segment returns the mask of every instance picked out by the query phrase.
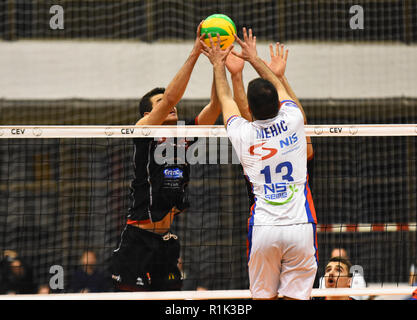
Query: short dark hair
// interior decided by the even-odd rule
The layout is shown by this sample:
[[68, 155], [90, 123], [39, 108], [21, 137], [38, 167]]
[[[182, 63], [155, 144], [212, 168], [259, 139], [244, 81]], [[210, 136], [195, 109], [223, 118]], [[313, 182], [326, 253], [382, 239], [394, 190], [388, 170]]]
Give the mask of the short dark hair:
[[142, 97], [139, 103], [139, 112], [141, 116], [142, 117], [143, 117], [145, 112], [150, 112], [152, 109], [152, 103], [150, 100], [152, 97], [158, 94], [164, 93], [165, 92], [165, 88], [158, 87], [151, 90]]
[[261, 78], [257, 78], [251, 81], [250, 81], [248, 85], [247, 95], [250, 111], [251, 109], [252, 114], [256, 120], [264, 120], [268, 119], [273, 118], [278, 114], [279, 106], [279, 99], [277, 91], [273, 84], [269, 81], [265, 79]]
[[336, 256], [329, 259], [328, 263], [333, 262], [337, 262], [343, 264], [347, 267], [348, 272], [348, 276], [351, 277], [354, 275], [351, 272], [352, 263], [347, 259], [343, 257], [339, 256]]

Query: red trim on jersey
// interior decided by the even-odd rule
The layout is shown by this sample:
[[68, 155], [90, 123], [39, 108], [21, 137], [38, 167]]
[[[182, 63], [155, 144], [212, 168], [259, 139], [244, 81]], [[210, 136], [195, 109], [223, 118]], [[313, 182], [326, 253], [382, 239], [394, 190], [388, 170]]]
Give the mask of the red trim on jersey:
[[[246, 251], [247, 261], [249, 261], [250, 252], [251, 248], [252, 234], [253, 230], [251, 227], [250, 222], [252, 221], [254, 213], [254, 209], [256, 205], [256, 199], [250, 210], [250, 216], [247, 221], [247, 228], [248, 232], [247, 243], [247, 249]], [[253, 190], [253, 185], [252, 188]]]
[[135, 225], [146, 224], [151, 223], [151, 220], [150, 219], [142, 220], [135, 220], [127, 219], [127, 222], [125, 222], [129, 225]]
[[226, 126], [228, 126], [231, 119], [235, 118], [233, 117], [239, 117], [237, 115], [233, 115], [229, 117], [226, 122]]
[[308, 182], [308, 174], [307, 176], [307, 182], [305, 186], [307, 190], [307, 192], [306, 196], [309, 208], [313, 219], [315, 224], [317, 224], [316, 210], [315, 209], [314, 203], [311, 192]]

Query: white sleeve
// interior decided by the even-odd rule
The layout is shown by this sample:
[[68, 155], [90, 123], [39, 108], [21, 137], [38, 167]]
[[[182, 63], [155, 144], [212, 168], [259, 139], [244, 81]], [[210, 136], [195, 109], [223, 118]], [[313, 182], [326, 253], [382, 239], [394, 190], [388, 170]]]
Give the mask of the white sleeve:
[[241, 154], [242, 143], [241, 143], [244, 130], [243, 129], [246, 123], [250, 123], [245, 119], [236, 115], [232, 115], [227, 121], [226, 129], [229, 139], [231, 142], [238, 156]]
[[303, 125], [304, 123], [304, 117], [301, 111], [298, 106], [294, 101], [290, 100], [285, 100], [281, 102], [279, 113], [283, 114], [284, 115], [288, 118], [290, 118], [296, 121], [302, 121]]

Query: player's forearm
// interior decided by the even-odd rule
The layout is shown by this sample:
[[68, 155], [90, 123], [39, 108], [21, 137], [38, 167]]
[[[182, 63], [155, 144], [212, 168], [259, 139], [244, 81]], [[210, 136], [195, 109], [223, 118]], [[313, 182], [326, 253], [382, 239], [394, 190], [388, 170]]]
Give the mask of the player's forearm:
[[240, 116], [241, 115], [238, 107], [232, 96], [231, 90], [228, 83], [226, 76], [225, 66], [221, 64], [215, 64], [214, 66], [215, 80], [215, 84], [217, 93], [220, 103], [223, 116], [224, 125], [227, 126], [227, 121], [231, 116], [236, 115]]
[[243, 118], [244, 118], [249, 121], [253, 120], [252, 119], [249, 109], [246, 95], [243, 82], [243, 77], [241, 72], [235, 74], [231, 74], [232, 83], [233, 87], [234, 99], [236, 103]]
[[218, 112], [219, 115], [221, 111], [220, 102], [217, 93], [215, 81], [215, 77], [214, 70], [213, 71], [213, 80], [211, 90], [211, 95], [210, 99], [212, 106], [212, 110], [216, 112]]
[[303, 115], [305, 125], [307, 122], [307, 118], [301, 103], [298, 99], [295, 93], [289, 83], [284, 74], [282, 77], [278, 77], [278, 78], [281, 82], [285, 88], [287, 92], [293, 101], [297, 104], [301, 111]]
[[199, 53], [193, 50], [189, 56], [184, 64], [167, 87], [164, 94], [164, 99], [167, 99], [169, 101], [169, 105], [174, 106], [180, 101], [185, 91], [192, 73], [194, 67], [199, 57]]
[[282, 76], [277, 78], [281, 81], [281, 82], [292, 99], [296, 103], [301, 105], [301, 104], [295, 94], [295, 93], [289, 83], [285, 75]]
[[221, 64], [215, 64], [214, 67], [214, 72], [215, 86], [218, 98], [220, 102], [220, 104], [222, 104], [222, 100], [232, 98], [232, 94], [229, 85], [227, 81], [226, 75], [225, 66]]
[[[307, 124], [307, 118], [304, 110], [301, 103], [298, 99], [284, 74], [282, 77], [278, 77], [286, 89], [291, 98], [298, 106], [303, 115], [304, 120], [304, 124]], [[311, 160], [314, 154], [313, 145], [312, 147], [311, 137], [308, 136], [306, 139], [307, 139], [307, 160]]]

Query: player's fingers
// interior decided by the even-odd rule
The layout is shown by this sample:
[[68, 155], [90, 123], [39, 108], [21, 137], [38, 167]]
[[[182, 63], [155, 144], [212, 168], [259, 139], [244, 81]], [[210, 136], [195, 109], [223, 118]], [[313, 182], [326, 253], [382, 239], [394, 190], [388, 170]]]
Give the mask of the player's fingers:
[[274, 52], [272, 43], [269, 44], [270, 57], [273, 58], [274, 56]]
[[209, 59], [209, 53], [204, 50], [205, 49], [201, 49], [201, 53], [208, 57]]
[[234, 49], [234, 45], [233, 44], [231, 45], [227, 48], [225, 52], [227, 58], [228, 55], [229, 57], [230, 52]]
[[199, 24], [197, 28], [197, 37], [199, 37], [201, 31], [202, 25], [204, 21], [203, 19]]
[[233, 54], [233, 55], [242, 59], [244, 59], [244, 58], [242, 54], [237, 52], [234, 50], [230, 52]]
[[220, 35], [221, 34], [217, 33], [217, 41], [216, 45], [219, 49], [220, 48], [220, 44], [221, 40]]
[[211, 33], [207, 34], [209, 35], [209, 40], [211, 49], [212, 48], [214, 48], [214, 43], [213, 39], [211, 35]]
[[243, 27], [243, 36], [244, 42], [247, 42], [248, 38], [246, 27]]
[[277, 42], [276, 41], [275, 48], [276, 52], [276, 56], [278, 56], [279, 58], [280, 54], [280, 49], [279, 44], [281, 43]]
[[241, 47], [243, 43], [242, 40], [236, 35], [238, 34], [234, 34], [235, 39], [239, 44]]
[[252, 30], [250, 27], [249, 32], [249, 40], [251, 41], [253, 38]]
[[234, 49], [234, 44], [233, 46], [233, 50], [231, 50], [230, 55], [235, 55], [236, 57], [239, 53], [235, 50]]
[[282, 59], [284, 56], [285, 50], [284, 45], [281, 45], [281, 49], [280, 52]]
[[209, 51], [209, 48], [203, 40], [200, 40], [200, 43], [202, 47], [202, 50], [207, 51]]
[[289, 49], [286, 49], [284, 57], [284, 60], [287, 61]]

